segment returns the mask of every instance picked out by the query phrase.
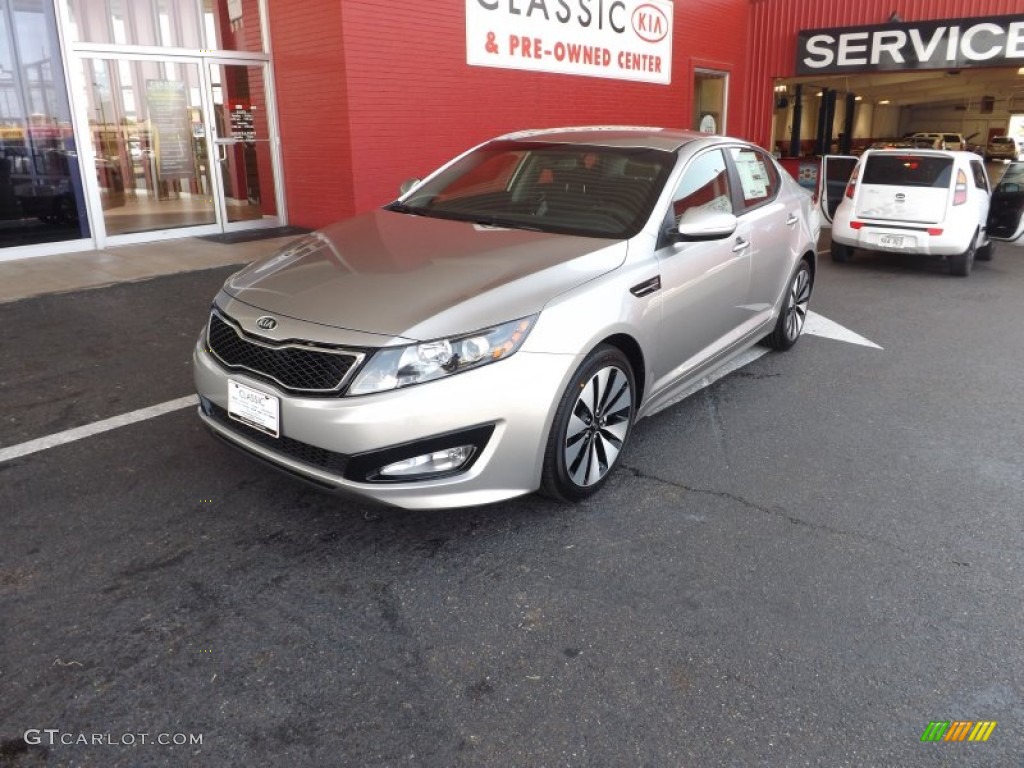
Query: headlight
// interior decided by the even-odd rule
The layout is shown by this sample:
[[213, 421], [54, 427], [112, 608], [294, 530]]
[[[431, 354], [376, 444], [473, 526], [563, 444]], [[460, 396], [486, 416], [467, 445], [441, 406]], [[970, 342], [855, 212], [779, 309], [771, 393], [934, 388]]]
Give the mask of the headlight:
[[525, 340], [536, 319], [536, 315], [504, 323], [498, 326], [457, 337], [436, 340], [400, 347], [381, 349], [375, 353], [349, 387], [348, 395], [361, 395], [390, 390], [434, 380], [504, 359], [516, 352]]

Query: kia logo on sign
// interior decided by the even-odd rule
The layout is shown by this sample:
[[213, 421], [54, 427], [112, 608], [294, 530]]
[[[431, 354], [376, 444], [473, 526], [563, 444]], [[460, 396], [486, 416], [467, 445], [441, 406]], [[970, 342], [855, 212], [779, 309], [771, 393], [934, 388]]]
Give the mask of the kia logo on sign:
[[648, 42], [655, 43], [659, 42], [665, 38], [670, 30], [667, 18], [663, 11], [652, 4], [644, 4], [637, 7], [632, 14], [632, 25], [635, 32], [640, 38]]
[[277, 323], [276, 319], [270, 316], [261, 316], [256, 321], [256, 327], [262, 330], [270, 331], [275, 329], [277, 327]]

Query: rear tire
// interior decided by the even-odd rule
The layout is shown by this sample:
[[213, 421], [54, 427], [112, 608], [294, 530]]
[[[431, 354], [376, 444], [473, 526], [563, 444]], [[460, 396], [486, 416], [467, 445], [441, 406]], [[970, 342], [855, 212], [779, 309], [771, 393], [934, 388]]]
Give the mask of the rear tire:
[[954, 276], [965, 277], [969, 276], [973, 266], [977, 251], [977, 236], [976, 234], [965, 252], [949, 258], [949, 273]]
[[839, 263], [846, 263], [851, 261], [853, 256], [853, 247], [833, 241], [831, 245], [831, 256], [833, 261]]
[[975, 259], [978, 261], [991, 261], [993, 257], [995, 244], [990, 240], [983, 246], [976, 249]]

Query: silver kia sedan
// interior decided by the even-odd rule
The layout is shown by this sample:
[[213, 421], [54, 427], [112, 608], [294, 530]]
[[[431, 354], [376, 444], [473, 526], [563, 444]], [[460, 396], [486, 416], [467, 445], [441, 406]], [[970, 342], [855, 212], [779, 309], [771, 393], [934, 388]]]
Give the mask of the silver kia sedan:
[[315, 232], [231, 276], [217, 295], [193, 355], [200, 419], [219, 437], [254, 456], [323, 488], [406, 508], [444, 508], [489, 503], [536, 491], [567, 502], [584, 499], [602, 487], [622, 455], [635, 422], [674, 401], [691, 384], [758, 342], [787, 350], [801, 335], [815, 274], [818, 218], [810, 197], [764, 150], [743, 141], [685, 131], [624, 127], [590, 127], [512, 133], [474, 147], [422, 180], [408, 182], [399, 200]]

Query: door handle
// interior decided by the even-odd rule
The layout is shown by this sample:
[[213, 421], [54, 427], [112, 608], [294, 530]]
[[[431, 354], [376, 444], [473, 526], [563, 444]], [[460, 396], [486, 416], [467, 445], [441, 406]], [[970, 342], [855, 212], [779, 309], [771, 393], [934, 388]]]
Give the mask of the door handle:
[[630, 288], [630, 292], [638, 298], [647, 296], [661, 289], [660, 274]]
[[799, 221], [799, 217], [794, 213], [790, 213], [785, 223], [790, 226], [795, 225]]
[[732, 250], [734, 253], [738, 253], [749, 247], [750, 243], [742, 238], [737, 238], [733, 247]]

